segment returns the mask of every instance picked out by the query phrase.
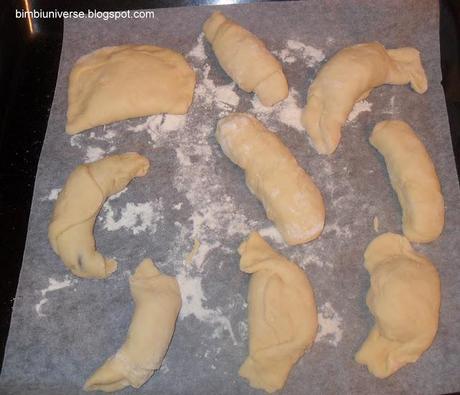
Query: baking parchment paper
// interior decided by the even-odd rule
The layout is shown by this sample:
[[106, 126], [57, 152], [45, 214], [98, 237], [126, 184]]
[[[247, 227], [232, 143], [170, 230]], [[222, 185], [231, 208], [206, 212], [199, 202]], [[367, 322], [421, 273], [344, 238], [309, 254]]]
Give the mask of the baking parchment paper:
[[[121, 393], [190, 394], [258, 394], [237, 374], [247, 354], [247, 292], [249, 276], [239, 271], [237, 248], [252, 230], [261, 230], [271, 244], [304, 268], [314, 288], [321, 325], [316, 342], [292, 371], [282, 394], [323, 394], [346, 393], [387, 394], [409, 393], [432, 394], [460, 390], [459, 257], [459, 192], [444, 99], [441, 86], [437, 3], [430, 0], [401, 2], [317, 1], [214, 7], [195, 7], [156, 10], [155, 19], [95, 20], [66, 20], [60, 68], [52, 109], [38, 169], [24, 257], [1, 378], [1, 394], [79, 394], [85, 379], [123, 344], [133, 309], [128, 284], [128, 275], [144, 257], [152, 257], [163, 272], [179, 277], [184, 303], [175, 334], [161, 369], [139, 391], [129, 388]], [[440, 238], [431, 244], [413, 246], [434, 261], [442, 279], [442, 307], [439, 330], [433, 345], [416, 363], [405, 367], [386, 380], [376, 379], [352, 359], [374, 322], [364, 302], [369, 280], [362, 258], [365, 247], [379, 232], [401, 232], [401, 211], [381, 157], [368, 143], [368, 137], [376, 121], [401, 118], [412, 125], [430, 152], [440, 177], [446, 205], [446, 227]], [[193, 105], [186, 116], [160, 116], [129, 120], [91, 130], [71, 138], [64, 133], [66, 106], [67, 79], [72, 65], [79, 57], [102, 46], [142, 43], [168, 47], [184, 54], [198, 75]], [[213, 134], [218, 118], [232, 111], [252, 112], [280, 136], [322, 191], [327, 208], [327, 226], [319, 239], [302, 246], [286, 247], [265, 215], [261, 205], [245, 186], [243, 172], [222, 154]], [[321, 64], [345, 45], [378, 40], [388, 47], [414, 46], [421, 51], [430, 86], [426, 95], [415, 94], [408, 86], [384, 86], [374, 90], [365, 102], [359, 104], [343, 129], [343, 137], [337, 151], [329, 157], [316, 154], [298, 123], [298, 116], [306, 98], [306, 90]], [[50, 248], [47, 238], [47, 227], [57, 193], [74, 167], [83, 162], [109, 154], [136, 150], [151, 159], [151, 170], [145, 177], [134, 180], [124, 192], [107, 201], [94, 228], [99, 251], [118, 260], [119, 270], [106, 280], [83, 280], [71, 275]], [[289, 99], [272, 109], [263, 108], [254, 97], [239, 90], [220, 68], [210, 48], [201, 35], [201, 24], [217, 8], [257, 34], [282, 61], [291, 89]]]

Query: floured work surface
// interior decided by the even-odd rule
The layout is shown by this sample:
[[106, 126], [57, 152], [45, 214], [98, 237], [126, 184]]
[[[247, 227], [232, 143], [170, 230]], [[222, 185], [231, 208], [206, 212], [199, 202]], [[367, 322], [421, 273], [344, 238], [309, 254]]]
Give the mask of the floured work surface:
[[[314, 346], [295, 366], [282, 392], [287, 394], [368, 393], [442, 393], [460, 390], [458, 371], [460, 356], [458, 306], [460, 302], [458, 254], [460, 200], [442, 88], [438, 44], [438, 12], [434, 1], [370, 3], [355, 2], [267, 3], [219, 8], [259, 36], [282, 62], [290, 85], [290, 97], [272, 109], [263, 108], [257, 100], [237, 88], [219, 67], [210, 47], [200, 34], [201, 26], [214, 8], [200, 7], [157, 10], [154, 20], [121, 20], [116, 22], [67, 20], [58, 82], [37, 177], [26, 248], [3, 370], [0, 392], [11, 394], [79, 394], [86, 378], [122, 345], [134, 307], [128, 289], [128, 276], [144, 257], [151, 257], [165, 273], [178, 276], [184, 303], [173, 339], [162, 368], [139, 390], [128, 389], [121, 393], [190, 394], [256, 394], [237, 373], [248, 352], [247, 306], [248, 276], [239, 271], [237, 248], [252, 230], [259, 230], [275, 248], [300, 265], [308, 274], [316, 295], [320, 327]], [[362, 263], [365, 246], [379, 233], [390, 231], [401, 233], [401, 211], [380, 155], [368, 143], [369, 134], [377, 121], [399, 117], [411, 125], [429, 149], [440, 177], [446, 205], [446, 227], [440, 239], [428, 245], [413, 245], [435, 263], [442, 279], [442, 307], [439, 331], [432, 347], [416, 363], [405, 367], [386, 380], [376, 379], [352, 359], [374, 322], [364, 302], [370, 279]], [[71, 138], [64, 133], [66, 106], [67, 78], [73, 63], [82, 55], [101, 47], [129, 43], [165, 46], [183, 53], [198, 73], [193, 105], [186, 116], [157, 116], [126, 121], [93, 129]], [[245, 186], [243, 172], [223, 155], [213, 135], [218, 118], [232, 111], [253, 113], [280, 136], [322, 191], [327, 209], [326, 227], [320, 238], [303, 246], [287, 247], [266, 217], [262, 206]], [[354, 43], [378, 40], [388, 47], [414, 46], [420, 50], [429, 80], [429, 91], [420, 96], [405, 86], [384, 86], [374, 90], [365, 101], [357, 104], [344, 128], [339, 149], [331, 156], [320, 156], [313, 150], [299, 124], [300, 109], [305, 103], [307, 88], [321, 64], [338, 50]], [[145, 177], [134, 180], [126, 191], [110, 199], [102, 209], [94, 230], [99, 251], [118, 260], [119, 270], [106, 280], [82, 280], [71, 275], [47, 243], [47, 226], [58, 191], [76, 165], [110, 154], [135, 150], [151, 159], [151, 169]]]

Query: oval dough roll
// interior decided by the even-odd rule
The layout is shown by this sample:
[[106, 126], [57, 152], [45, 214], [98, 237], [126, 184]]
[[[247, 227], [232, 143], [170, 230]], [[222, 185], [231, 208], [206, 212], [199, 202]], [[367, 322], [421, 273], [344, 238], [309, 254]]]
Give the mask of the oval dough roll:
[[314, 341], [317, 329], [317, 314], [314, 296], [309, 280], [303, 271], [296, 265], [272, 249], [256, 232], [252, 232], [247, 241], [241, 244], [238, 250], [241, 256], [240, 265], [241, 270], [252, 275], [250, 280], [248, 301], [249, 309], [249, 355], [239, 370], [239, 375], [247, 379], [252, 387], [259, 388], [271, 393], [282, 388], [286, 381], [292, 366], [304, 355], [305, 351]]
[[130, 385], [135, 388], [141, 387], [153, 374], [155, 370], [159, 369], [166, 353], [174, 332], [176, 320], [181, 307], [181, 295], [177, 280], [173, 277], [161, 274], [150, 259], [145, 259], [137, 268], [134, 274], [130, 279], [130, 285], [131, 293], [135, 303], [135, 309], [125, 342], [115, 355], [107, 360], [86, 382], [83, 388], [87, 391], [100, 391], [111, 392], [120, 390]]
[[267, 217], [273, 221], [287, 243], [291, 245], [301, 244], [314, 239], [320, 235], [324, 226], [325, 214], [325, 208], [321, 194], [308, 174], [301, 168], [292, 154], [276, 135], [265, 128], [253, 115], [234, 113], [220, 120], [217, 126], [216, 137], [224, 152], [233, 162], [245, 170], [247, 186], [261, 201], [266, 211]]
[[148, 159], [136, 153], [132, 152], [119, 155], [112, 155], [91, 163], [80, 165], [71, 173], [57, 199], [48, 231], [49, 241], [55, 253], [60, 256], [65, 265], [77, 276], [87, 278], [105, 278], [115, 271], [118, 264], [113, 260], [106, 258], [96, 250], [93, 229], [96, 217], [107, 197], [123, 190], [134, 177], [144, 176], [149, 168], [149, 163]]
[[186, 113], [192, 101], [195, 82], [195, 74], [182, 55], [169, 49], [148, 45], [124, 45], [101, 48], [80, 58], [73, 67], [69, 79], [67, 120], [66, 133], [75, 134], [87, 129], [97, 126], [131, 118], [163, 113], [182, 114]]
[[203, 31], [207, 39], [211, 44], [219, 63], [224, 70], [238, 85], [242, 89], [247, 92], [255, 92], [264, 106], [271, 106], [284, 99], [288, 96], [288, 85], [280, 63], [276, 59], [267, 49], [264, 43], [254, 35], [219, 12], [214, 12], [203, 25]]
[[370, 142], [384, 157], [387, 167], [392, 187], [396, 191], [403, 213], [403, 233], [411, 241], [422, 243], [430, 242], [438, 238], [444, 228], [444, 201], [439, 181], [432, 161], [423, 144], [408, 124], [402, 121], [393, 120], [380, 122], [375, 126], [370, 138]]
[[408, 363], [414, 362], [430, 347], [436, 334], [438, 326], [440, 303], [440, 280], [437, 271], [431, 262], [425, 257], [414, 252], [409, 242], [405, 237], [391, 233], [387, 233], [379, 236], [370, 243], [364, 254], [366, 268], [369, 272], [371, 285], [367, 295], [366, 301], [369, 309], [375, 318], [375, 324], [361, 348], [355, 356], [357, 362], [366, 365], [371, 373], [377, 377], [384, 378], [389, 376]]
[[301, 117], [302, 124], [306, 129], [316, 150], [322, 154], [330, 154], [334, 152], [339, 143], [341, 135], [341, 127], [345, 122], [355, 103], [367, 97], [372, 89], [383, 84], [390, 84], [401, 85], [410, 83], [412, 88], [418, 93], [424, 93], [427, 89], [427, 79], [420, 58], [420, 53], [414, 48], [385, 49], [379, 42], [373, 42], [353, 46], [342, 49], [329, 60], [321, 69], [308, 90], [307, 102]]

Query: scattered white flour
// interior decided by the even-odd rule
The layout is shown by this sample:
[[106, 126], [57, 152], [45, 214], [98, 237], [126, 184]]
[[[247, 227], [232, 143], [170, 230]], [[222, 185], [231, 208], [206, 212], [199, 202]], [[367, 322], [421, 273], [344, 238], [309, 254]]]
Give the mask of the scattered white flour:
[[242, 341], [244, 341], [248, 339], [248, 325], [246, 321], [240, 321], [238, 324], [238, 332]]
[[61, 190], [61, 188], [55, 188], [51, 190], [48, 196], [45, 197], [40, 199], [42, 201], [52, 201], [57, 200], [58, 195]]
[[200, 33], [197, 39], [197, 44], [192, 49], [186, 56], [189, 57], [193, 57], [200, 61], [204, 61], [206, 58], [205, 49], [204, 45], [205, 37], [204, 33]]
[[372, 108], [372, 103], [369, 103], [367, 100], [363, 100], [356, 103], [355, 104], [352, 111], [350, 113], [348, 117], [347, 122], [352, 122], [363, 112], [370, 112]]
[[[247, 218], [243, 215], [239, 213], [232, 199], [222, 202], [208, 200], [206, 204], [194, 211], [190, 219], [192, 222], [192, 237], [201, 239], [211, 232], [211, 236], [216, 231], [221, 230], [225, 230], [228, 238], [236, 234], [248, 234], [250, 230]], [[192, 204], [200, 198], [198, 189], [190, 189], [186, 194], [189, 200]]]
[[322, 259], [318, 256], [317, 255], [313, 255], [310, 253], [303, 253], [303, 252], [299, 254], [293, 254], [291, 258], [292, 261], [299, 264], [303, 269], [312, 264], [313, 264], [319, 267], [323, 267], [326, 266], [330, 268], [334, 266], [329, 262], [327, 262]]
[[166, 363], [163, 361], [162, 365], [161, 363], [160, 372], [163, 374], [167, 374], [170, 370]]
[[182, 151], [184, 150], [180, 147], [177, 147], [175, 151], [176, 151], [176, 156], [179, 162], [180, 166], [191, 166], [192, 164], [192, 163], [189, 156]]
[[295, 40], [288, 40], [286, 44], [286, 48], [279, 51], [275, 51], [275, 54], [281, 59], [283, 63], [289, 64], [293, 63], [297, 61], [301, 61], [308, 67], [313, 67], [318, 63], [325, 59], [325, 55], [322, 50], [303, 43]]
[[159, 145], [163, 144], [171, 138], [170, 134], [167, 132], [176, 132], [185, 127], [187, 115], [159, 114], [161, 115], [154, 115], [147, 118], [146, 120], [135, 126], [128, 126], [127, 130], [131, 132], [147, 132], [153, 142]]
[[[248, 111], [252, 113], [265, 124], [272, 123], [271, 121], [278, 121], [299, 131], [305, 130], [304, 129], [300, 121], [302, 109], [298, 104], [299, 98], [299, 93], [294, 88], [290, 88], [288, 97], [284, 100], [272, 107], [265, 107], [255, 95], [251, 102], [253, 108]], [[275, 132], [277, 130], [271, 130]]]
[[240, 100], [238, 95], [235, 91], [236, 84], [234, 82], [230, 84], [217, 87], [215, 91], [216, 97], [217, 105], [220, 109], [225, 110], [231, 111], [238, 106]]
[[99, 133], [94, 132], [94, 131], [89, 133], [89, 136], [91, 139], [105, 141], [113, 139], [117, 134], [115, 130], [110, 128], [110, 126], [104, 125], [103, 126], [103, 133], [97, 132]]
[[220, 118], [231, 112], [234, 112], [239, 103], [239, 95], [235, 92], [236, 84], [233, 82], [229, 84], [220, 86], [216, 86], [213, 80], [209, 78], [209, 75], [211, 68], [209, 64], [205, 63], [201, 68], [202, 75], [195, 89], [195, 96], [194, 100], [199, 100], [205, 108], [209, 108], [216, 107], [216, 110], [220, 110], [218, 114]]
[[[192, 255], [188, 255], [191, 256], [190, 262], [193, 265], [200, 271], [202, 271], [205, 262], [209, 252], [210, 252], [215, 249], [220, 247], [221, 244], [218, 242], [211, 243], [203, 242], [199, 244], [197, 248], [196, 247], [196, 252]], [[196, 243], [194, 246], [195, 247]]]
[[114, 138], [117, 134], [117, 133], [114, 129], [110, 129], [110, 128], [106, 130], [106, 126], [104, 125], [103, 129], [105, 133], [102, 135], [100, 139], [105, 140], [110, 140]]
[[104, 157], [106, 151], [98, 147], [93, 147], [91, 146], [87, 148], [86, 154], [84, 160], [85, 163], [92, 162], [96, 161]]
[[375, 232], [378, 233], [379, 231], [379, 219], [376, 215], [373, 219], [373, 227]]
[[183, 202], [181, 202], [173, 206], [173, 209], [178, 210], [180, 210], [183, 204]]
[[342, 339], [342, 332], [343, 334], [342, 325], [342, 319], [333, 308], [330, 303], [331, 302], [327, 302], [319, 308], [318, 318], [319, 328], [317, 336], [315, 341], [322, 342], [326, 342], [336, 347]]
[[[125, 207], [121, 209], [120, 213], [116, 215], [115, 211], [108, 201], [103, 205], [103, 228], [110, 231], [115, 231], [124, 228], [131, 231], [135, 235], [139, 233], [148, 231], [153, 235], [156, 231], [158, 222], [162, 219], [162, 215], [163, 203], [161, 199], [156, 200], [158, 201], [141, 203], [127, 203]], [[117, 215], [119, 218], [115, 219]]]
[[82, 148], [82, 141], [84, 137], [84, 135], [82, 134], [75, 134], [77, 135], [72, 135], [70, 138], [70, 145], [73, 147]]
[[276, 243], [283, 244], [284, 244], [284, 241], [281, 234], [279, 232], [275, 226], [271, 226], [259, 230], [258, 232], [260, 236], [264, 237], [268, 237], [272, 241]]
[[388, 108], [387, 106], [384, 111], [385, 114], [389, 114], [393, 115], [395, 112], [395, 96], [392, 96], [389, 102]]
[[192, 261], [194, 256], [196, 255], [201, 244], [199, 240], [195, 239], [194, 242], [192, 249], [189, 253], [186, 258], [186, 261], [189, 265]]
[[220, 309], [213, 310], [204, 307], [203, 303], [207, 301], [203, 291], [201, 282], [203, 278], [190, 276], [183, 271], [181, 271], [176, 277], [180, 287], [182, 299], [182, 307], [180, 313], [180, 319], [183, 319], [191, 315], [195, 316], [195, 318], [199, 320], [215, 327], [212, 337], [221, 337], [224, 331], [227, 331], [230, 335], [235, 345], [237, 344], [229, 319], [223, 315]]
[[124, 189], [119, 192], [108, 197], [107, 201], [112, 201], [117, 199], [129, 189], [126, 186]]
[[350, 225], [346, 225], [342, 227], [341, 227], [336, 223], [330, 224], [332, 223], [326, 223], [326, 224], [323, 231], [324, 234], [327, 234], [331, 232], [334, 232], [336, 237], [342, 239], [349, 239], [353, 236], [350, 229]]
[[42, 306], [50, 300], [46, 296], [49, 292], [53, 292], [70, 286], [74, 284], [77, 280], [73, 279], [66, 275], [62, 281], [59, 281], [53, 278], [48, 279], [49, 283], [48, 287], [40, 291], [42, 299], [35, 306], [35, 310], [38, 316], [41, 317], [47, 316], [41, 312]]

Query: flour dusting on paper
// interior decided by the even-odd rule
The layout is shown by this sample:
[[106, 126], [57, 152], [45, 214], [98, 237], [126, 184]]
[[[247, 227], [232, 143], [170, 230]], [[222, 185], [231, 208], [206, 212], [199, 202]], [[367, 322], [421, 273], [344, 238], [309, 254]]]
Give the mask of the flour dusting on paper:
[[129, 230], [135, 235], [139, 233], [148, 231], [153, 235], [156, 231], [158, 223], [162, 218], [163, 203], [161, 198], [153, 202], [137, 203], [132, 203], [128, 202], [121, 210], [114, 209], [109, 201], [105, 203], [102, 209], [102, 218], [104, 230], [112, 231], [116, 231], [123, 228]]
[[92, 162], [96, 161], [103, 158], [105, 155], [106, 151], [101, 148], [97, 147], [93, 147], [91, 146], [87, 148], [84, 160], [85, 163]]
[[[295, 129], [295, 130], [300, 131], [304, 130], [304, 129], [300, 121], [302, 108], [299, 104], [300, 100], [300, 95], [294, 88], [290, 88], [288, 97], [284, 100], [271, 107], [265, 107], [255, 95], [251, 101], [252, 107], [248, 112], [252, 113], [262, 122], [266, 125], [271, 124], [274, 122], [280, 122]], [[275, 132], [277, 130], [271, 130]]]
[[260, 236], [268, 238], [273, 242], [280, 244], [284, 244], [284, 241], [281, 234], [275, 226], [271, 226], [259, 230], [258, 232]]
[[196, 45], [193, 47], [187, 55], [187, 57], [193, 57], [199, 60], [200, 61], [204, 61], [206, 58], [205, 50], [204, 46], [205, 36], [203, 32], [201, 32], [198, 37]]
[[53, 188], [55, 189], [51, 189], [51, 190], [48, 195], [49, 196], [44, 197], [39, 200], [43, 201], [53, 201], [57, 200], [59, 193], [62, 189], [60, 188]]
[[338, 314], [333, 308], [330, 302], [327, 302], [319, 308], [318, 317], [318, 322], [319, 326], [318, 333], [316, 339], [317, 342], [325, 342], [336, 347], [337, 347], [341, 340], [343, 331], [342, 328], [342, 318]]
[[322, 50], [306, 44], [296, 40], [287, 40], [286, 47], [279, 51], [274, 51], [275, 55], [281, 59], [283, 63], [291, 64], [297, 61], [301, 61], [308, 67], [314, 67], [320, 62], [325, 59], [325, 55]]
[[41, 300], [35, 305], [35, 311], [39, 317], [44, 317], [47, 315], [42, 312], [42, 307], [50, 300], [46, 296], [48, 293], [56, 291], [70, 286], [76, 283], [77, 281], [76, 279], [70, 278], [67, 274], [62, 281], [57, 280], [53, 278], [48, 279], [49, 283], [48, 286], [40, 291], [41, 296]]
[[352, 122], [356, 120], [361, 113], [366, 112], [370, 112], [372, 109], [372, 103], [371, 103], [366, 100], [363, 100], [358, 102], [354, 105], [353, 109], [348, 116], [347, 121], [348, 122]]
[[221, 337], [223, 332], [227, 331], [231, 337], [235, 346], [237, 343], [229, 319], [223, 315], [221, 311], [218, 309], [213, 310], [205, 307], [204, 304], [207, 300], [202, 289], [202, 277], [193, 277], [182, 271], [176, 277], [180, 287], [182, 298], [182, 307], [180, 313], [180, 320], [192, 315], [199, 320], [215, 327], [212, 337]]

